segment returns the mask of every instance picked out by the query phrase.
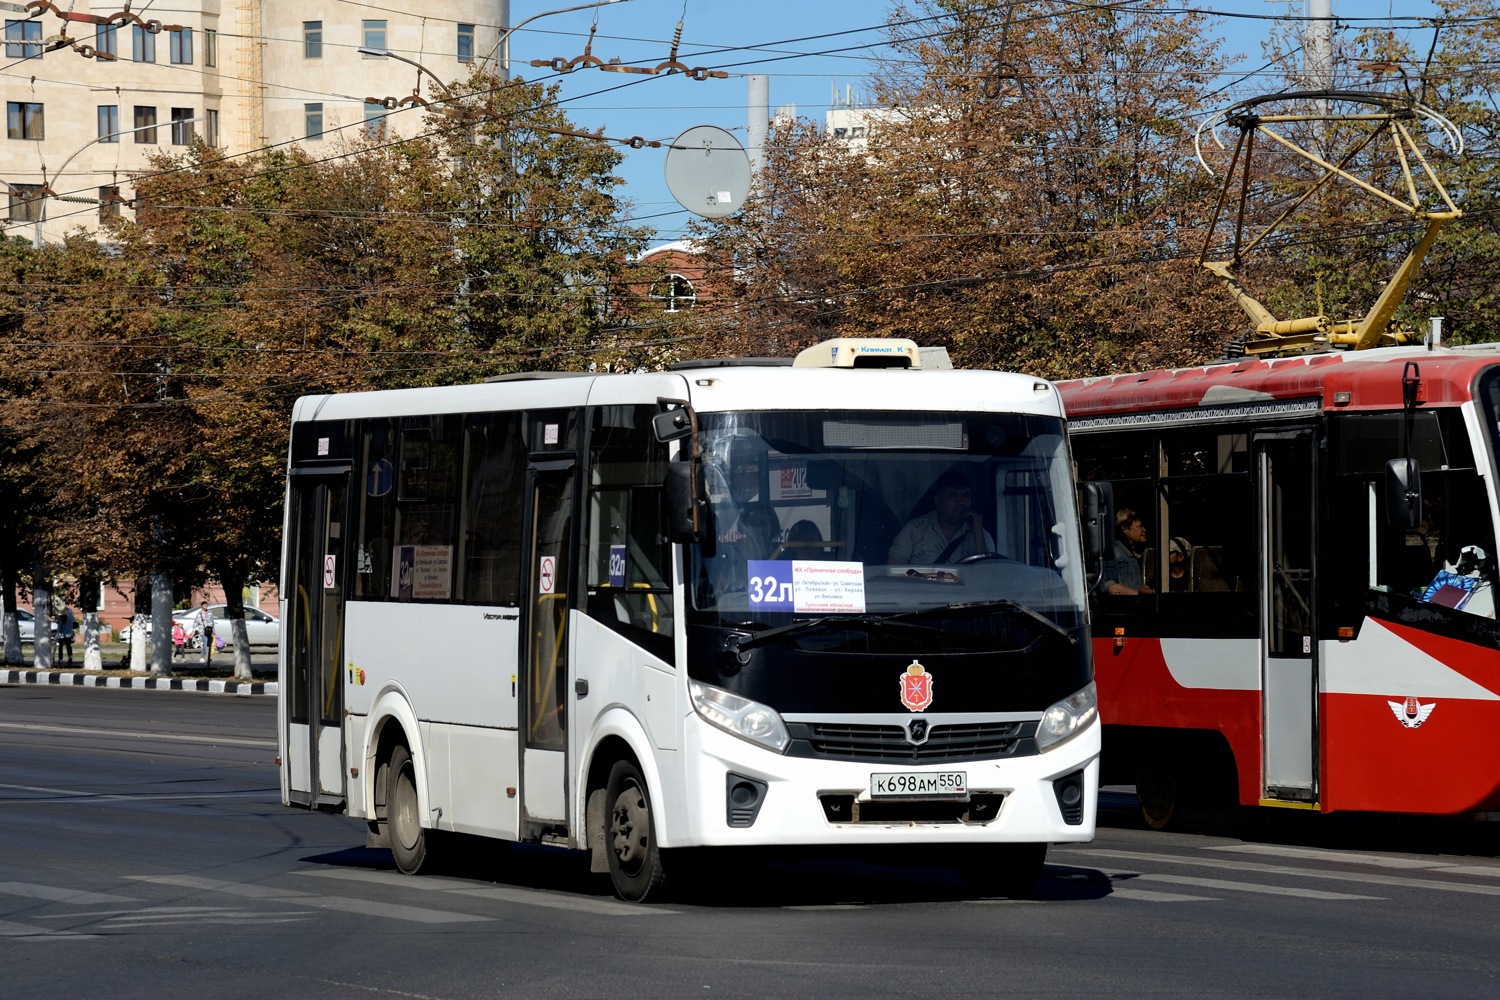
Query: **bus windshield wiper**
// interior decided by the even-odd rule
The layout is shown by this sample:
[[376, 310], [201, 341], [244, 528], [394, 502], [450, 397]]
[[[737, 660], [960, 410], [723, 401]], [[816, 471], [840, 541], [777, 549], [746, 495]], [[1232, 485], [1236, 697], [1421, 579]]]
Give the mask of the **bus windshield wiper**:
[[871, 631], [888, 630], [906, 632], [934, 633], [940, 631], [932, 626], [897, 620], [893, 617], [871, 616], [845, 617], [824, 616], [817, 618], [799, 621], [746, 635], [730, 636], [727, 642], [736, 652], [742, 652], [778, 637], [795, 634], [824, 627], [835, 628], [846, 627]]
[[923, 617], [950, 611], [1011, 611], [1025, 616], [1060, 635], [1073, 645], [1077, 645], [1078, 641], [1077, 637], [1056, 622], [1026, 605], [1010, 599], [999, 599], [987, 601], [959, 602], [899, 614], [892, 617], [903, 620], [912, 618]]

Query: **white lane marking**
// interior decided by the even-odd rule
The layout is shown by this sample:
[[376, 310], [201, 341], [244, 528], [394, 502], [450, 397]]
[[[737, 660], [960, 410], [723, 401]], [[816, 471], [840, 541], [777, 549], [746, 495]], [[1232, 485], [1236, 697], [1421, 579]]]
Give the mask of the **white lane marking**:
[[1224, 852], [1241, 853], [1327, 861], [1399, 869], [1422, 869], [1439, 872], [1500, 878], [1500, 868], [1470, 865], [1454, 865], [1448, 860], [1425, 858], [1397, 857], [1351, 852], [1257, 844], [1213, 846], [1207, 849]]
[[1115, 885], [1107, 898], [1119, 898], [1136, 901], [1169, 903], [1174, 902], [1216, 901], [1221, 901], [1220, 897], [1208, 897], [1125, 887]]
[[336, 896], [325, 896], [297, 891], [225, 882], [193, 876], [127, 876], [133, 879], [153, 883], [205, 890], [307, 906], [428, 924], [471, 922], [490, 922], [493, 918], [476, 915]]
[[1101, 857], [1223, 869], [1239, 872], [1253, 872], [1303, 878], [1315, 878], [1371, 884], [1387, 889], [1397, 887], [1424, 888], [1484, 895], [1500, 895], [1500, 886], [1483, 885], [1408, 878], [1392, 875], [1363, 875], [1355, 873], [1326, 871], [1203, 858], [1192, 858], [1139, 852], [1076, 848], [1072, 849], [1054, 849], [1061, 853], [1072, 853]]
[[1288, 896], [1324, 900], [1378, 900], [1384, 897], [1366, 896], [1308, 889], [1294, 888], [1227, 880], [1147, 873], [1137, 876], [1139, 880], [1166, 883], [1201, 888]]
[[65, 734], [139, 738], [156, 740], [263, 747], [276, 747], [277, 741], [273, 739], [256, 739], [185, 734], [171, 732], [114, 730], [54, 725], [0, 722], [0, 729], [13, 729], [26, 731]]
[[16, 791], [49, 795], [55, 797], [44, 799], [11, 799], [7, 801], [36, 805], [59, 803], [70, 803], [81, 800], [92, 802], [130, 802], [184, 800], [203, 800], [229, 798], [259, 797], [280, 794], [275, 786], [230, 792], [208, 793], [203, 792], [187, 793], [103, 793], [83, 790], [0, 784], [0, 791]]
[[15, 940], [61, 940], [66, 939], [77, 940], [97, 938], [97, 935], [77, 933], [69, 931], [60, 931], [9, 921], [0, 920], [0, 938]]
[[296, 874], [397, 887], [447, 893], [598, 915], [639, 917], [660, 914], [674, 914], [680, 911], [626, 903], [615, 900], [512, 887], [491, 886], [479, 887], [431, 878], [417, 879], [393, 873], [356, 870], [350, 871], [318, 869], [314, 870], [299, 870]]
[[80, 905], [100, 905], [135, 901], [136, 897], [97, 893], [52, 886], [18, 882], [0, 882], [0, 895], [4, 895]]

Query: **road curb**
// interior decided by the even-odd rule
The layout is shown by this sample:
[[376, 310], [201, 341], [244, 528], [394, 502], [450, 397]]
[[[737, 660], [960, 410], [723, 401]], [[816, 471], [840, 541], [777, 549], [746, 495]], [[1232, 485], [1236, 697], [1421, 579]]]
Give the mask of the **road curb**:
[[120, 677], [90, 673], [5, 669], [0, 671], [0, 683], [71, 686], [117, 689], [194, 692], [243, 696], [279, 696], [279, 682], [195, 679], [168, 677]]

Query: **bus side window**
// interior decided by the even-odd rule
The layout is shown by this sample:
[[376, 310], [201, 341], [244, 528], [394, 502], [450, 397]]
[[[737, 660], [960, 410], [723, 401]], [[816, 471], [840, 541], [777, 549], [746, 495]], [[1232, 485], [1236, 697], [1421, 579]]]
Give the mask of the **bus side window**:
[[475, 414], [466, 419], [464, 431], [464, 464], [463, 507], [458, 599], [468, 603], [517, 607], [520, 601], [522, 533], [523, 524], [518, 512], [523, 509], [527, 456], [520, 413]]
[[587, 615], [667, 662], [674, 662], [675, 613], [672, 601], [671, 550], [665, 536], [664, 480], [666, 468], [666, 449], [651, 433], [652, 406], [614, 405], [594, 409], [589, 468]]

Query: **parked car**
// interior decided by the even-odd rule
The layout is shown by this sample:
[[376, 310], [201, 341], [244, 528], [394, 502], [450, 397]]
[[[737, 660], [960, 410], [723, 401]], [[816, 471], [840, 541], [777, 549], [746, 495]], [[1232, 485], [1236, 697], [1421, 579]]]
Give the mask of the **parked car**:
[[[35, 617], [33, 612], [18, 608], [16, 612], [20, 641], [24, 643], [34, 642], [35, 636]], [[57, 629], [57, 623], [53, 620], [50, 624], [50, 631], [55, 636]]]
[[[255, 608], [247, 606], [244, 611], [248, 643], [251, 647], [279, 647], [279, 619]], [[225, 649], [232, 649], [234, 640], [232, 623], [228, 617], [227, 605], [221, 603], [208, 606], [214, 618], [214, 632], [216, 640], [222, 637]], [[196, 607], [173, 612], [172, 620], [182, 622], [187, 635], [187, 645], [189, 649], [197, 649], [197, 640], [193, 620], [197, 613]], [[120, 633], [121, 641], [130, 642], [131, 626], [126, 626]], [[152, 633], [149, 619], [146, 625], [148, 639]]]

